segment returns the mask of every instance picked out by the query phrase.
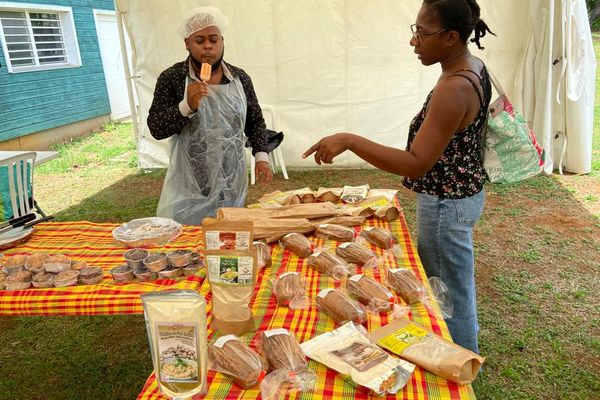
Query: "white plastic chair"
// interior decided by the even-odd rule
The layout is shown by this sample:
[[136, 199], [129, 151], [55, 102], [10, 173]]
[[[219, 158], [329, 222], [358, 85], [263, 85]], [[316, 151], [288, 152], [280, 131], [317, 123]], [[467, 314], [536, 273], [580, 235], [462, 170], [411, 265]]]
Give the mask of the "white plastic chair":
[[[269, 163], [273, 172], [276, 173], [278, 167], [280, 168], [285, 179], [289, 179], [281, 150], [279, 144], [269, 155]], [[274, 108], [269, 105], [261, 105], [261, 107], [267, 128], [279, 132], [277, 116]], [[250, 168], [251, 178], [251, 184], [254, 185], [256, 180], [255, 173], [255, 160], [254, 156], [251, 156], [251, 164]]]
[[7, 167], [9, 196], [13, 214], [13, 218], [23, 216], [32, 212], [33, 208], [43, 217], [47, 216], [36, 203], [33, 196], [33, 175], [36, 156], [36, 152], [27, 152], [5, 159], [0, 162], [0, 168]]

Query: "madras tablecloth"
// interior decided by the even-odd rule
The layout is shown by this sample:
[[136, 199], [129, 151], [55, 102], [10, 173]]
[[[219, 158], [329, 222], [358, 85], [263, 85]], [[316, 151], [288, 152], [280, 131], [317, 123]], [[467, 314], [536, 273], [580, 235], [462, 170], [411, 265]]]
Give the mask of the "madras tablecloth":
[[[256, 294], [251, 303], [252, 308], [259, 331], [276, 328], [286, 328], [295, 334], [300, 343], [318, 334], [331, 330], [335, 327], [332, 320], [318, 311], [314, 304], [317, 293], [322, 289], [329, 287], [339, 287], [341, 283], [334, 283], [333, 279], [320, 274], [307, 266], [303, 260], [276, 244], [271, 245], [273, 265], [259, 274], [256, 289]], [[410, 381], [397, 395], [387, 397], [398, 399], [437, 399], [441, 400], [474, 399], [475, 396], [470, 385], [461, 386], [448, 381], [417, 367]], [[311, 360], [308, 366], [317, 372], [317, 381], [313, 392], [289, 394], [287, 398], [318, 399], [360, 399], [375, 398], [364, 388], [354, 386], [333, 370]], [[308, 310], [291, 310], [287, 307], [278, 307], [272, 292], [270, 281], [285, 271], [300, 271], [307, 279], [307, 287], [312, 304]], [[403, 251], [402, 257], [386, 256], [384, 268], [403, 267], [411, 268], [421, 280], [425, 281], [426, 276], [408, 231], [404, 217], [401, 213], [399, 219], [390, 223], [374, 219], [367, 220], [366, 226], [377, 226], [389, 229], [395, 234]], [[208, 378], [209, 386], [208, 393], [204, 396], [195, 396], [194, 399], [255, 399], [260, 397], [258, 389], [242, 390], [222, 374], [209, 371]], [[410, 318], [419, 323], [448, 338], [449, 334], [445, 323], [436, 305], [424, 305], [420, 303], [411, 307]], [[154, 373], [148, 378], [137, 400], [165, 400], [166, 396], [160, 395]], [[367, 325], [368, 331], [386, 324], [388, 320], [386, 315], [370, 316]], [[310, 237], [316, 248], [333, 250], [338, 243]], [[360, 269], [356, 272], [380, 279], [382, 268], [371, 270]], [[211, 297], [208, 281], [204, 281], [199, 290], [209, 301]], [[242, 338], [254, 348], [258, 335], [254, 334]], [[209, 329], [209, 341], [213, 341], [218, 336]], [[383, 257], [384, 252], [372, 245], [372, 250]]]
[[[142, 314], [143, 310], [140, 295], [146, 292], [173, 289], [184, 289], [197, 290], [201, 285], [205, 276], [203, 271], [194, 276], [174, 279], [160, 279], [152, 282], [140, 283], [116, 284], [109, 273], [110, 269], [125, 262], [123, 255], [127, 248], [117, 245], [113, 239], [112, 232], [119, 224], [79, 222], [63, 222], [41, 223], [35, 226], [33, 236], [26, 242], [2, 253], [7, 255], [30, 254], [34, 252], [44, 252], [52, 254], [63, 254], [74, 260], [85, 261], [88, 265], [102, 267], [106, 278], [98, 285], [81, 285], [63, 288], [33, 288], [17, 291], [0, 290], [0, 315], [83, 315], [106, 314]], [[184, 226], [182, 234], [173, 241], [163, 246], [157, 246], [147, 249], [153, 252], [181, 249], [197, 250], [203, 248], [201, 231], [201, 227]]]

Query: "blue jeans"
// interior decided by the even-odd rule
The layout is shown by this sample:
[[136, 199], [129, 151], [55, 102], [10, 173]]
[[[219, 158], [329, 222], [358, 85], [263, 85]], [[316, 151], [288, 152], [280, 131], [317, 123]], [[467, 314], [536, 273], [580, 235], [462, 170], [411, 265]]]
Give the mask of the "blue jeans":
[[442, 279], [447, 286], [454, 305], [452, 318], [445, 319], [448, 326], [454, 342], [478, 354], [478, 345], [477, 336], [479, 329], [477, 318], [476, 296], [474, 274], [473, 229], [483, 210], [486, 191], [482, 191], [471, 197], [460, 199], [446, 199], [417, 192], [418, 252], [428, 277], [436, 276]]

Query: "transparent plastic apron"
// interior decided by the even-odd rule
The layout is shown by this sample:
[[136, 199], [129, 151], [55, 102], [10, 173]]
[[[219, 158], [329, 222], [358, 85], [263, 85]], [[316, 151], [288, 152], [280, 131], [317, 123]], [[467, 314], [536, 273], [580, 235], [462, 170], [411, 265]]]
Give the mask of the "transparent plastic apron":
[[[157, 216], [171, 218], [182, 224], [199, 225], [204, 217], [215, 216], [218, 207], [243, 207], [247, 189], [247, 170], [245, 152], [245, 139], [244, 130], [247, 106], [245, 95], [239, 78], [234, 78], [230, 83], [223, 85], [208, 85], [209, 95], [204, 97], [197, 112], [179, 135], [174, 135], [171, 139], [171, 150], [170, 161], [157, 210]], [[189, 76], [186, 80], [186, 86], [190, 84]]]

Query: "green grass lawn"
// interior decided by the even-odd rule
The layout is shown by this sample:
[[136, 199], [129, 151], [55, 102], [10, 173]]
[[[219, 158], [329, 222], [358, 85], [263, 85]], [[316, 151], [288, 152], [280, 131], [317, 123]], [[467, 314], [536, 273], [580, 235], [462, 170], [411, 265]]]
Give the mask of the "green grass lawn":
[[[482, 353], [486, 358], [484, 373], [472, 384], [479, 399], [599, 399], [600, 390], [600, 216], [594, 211], [600, 193], [592, 191], [600, 185], [600, 81], [597, 79], [593, 145], [593, 172], [585, 176], [540, 176], [513, 186], [487, 186], [486, 210], [475, 232], [478, 297]], [[91, 316], [87, 317], [0, 317], [0, 399], [135, 399], [152, 369], [143, 316]], [[36, 197], [44, 209], [60, 220], [80, 220], [122, 222], [138, 217], [154, 215], [164, 176], [163, 170], [149, 172], [139, 171], [131, 124], [114, 122], [101, 131], [58, 147], [60, 157], [36, 169], [35, 183]], [[250, 186], [247, 202], [252, 203], [267, 190], [369, 183], [374, 187], [396, 188], [412, 233], [415, 228], [414, 194], [401, 189], [400, 178], [374, 170], [314, 170], [290, 170], [290, 180], [285, 182], [278, 173], [272, 187]]]

